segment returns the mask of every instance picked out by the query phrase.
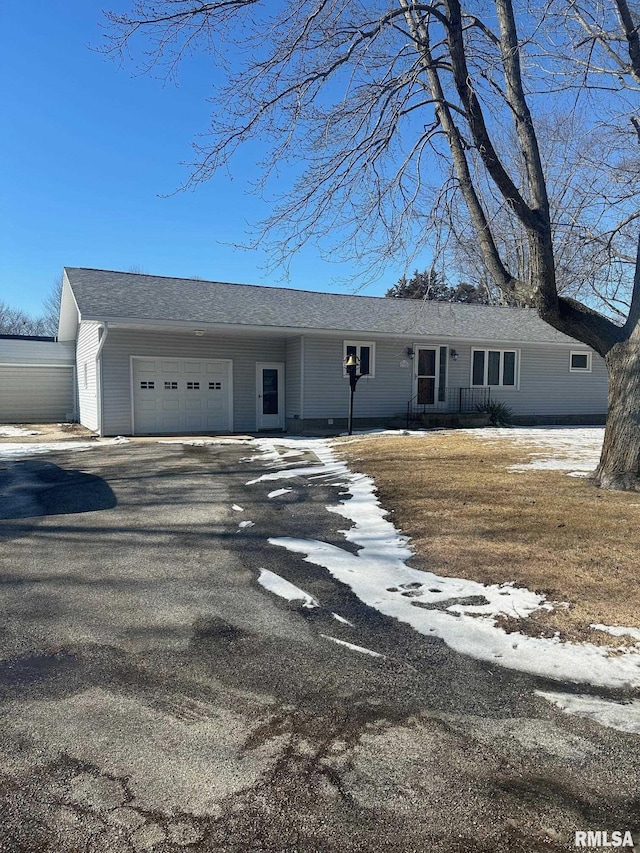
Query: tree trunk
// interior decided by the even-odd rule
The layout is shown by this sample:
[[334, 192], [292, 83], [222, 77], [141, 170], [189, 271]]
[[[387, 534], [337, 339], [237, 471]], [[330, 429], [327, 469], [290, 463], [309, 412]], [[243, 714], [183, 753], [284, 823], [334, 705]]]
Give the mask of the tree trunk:
[[595, 481], [601, 488], [634, 491], [640, 491], [640, 340], [637, 328], [630, 338], [613, 346], [605, 357], [609, 378], [609, 409], [601, 458], [594, 475]]

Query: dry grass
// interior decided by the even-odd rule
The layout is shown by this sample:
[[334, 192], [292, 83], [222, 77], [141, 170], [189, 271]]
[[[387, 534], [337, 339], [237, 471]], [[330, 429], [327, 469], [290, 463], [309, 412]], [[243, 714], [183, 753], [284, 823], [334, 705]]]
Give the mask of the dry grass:
[[589, 628], [591, 622], [640, 628], [640, 504], [638, 494], [599, 491], [585, 479], [572, 478], [561, 472], [533, 470], [525, 473], [510, 473], [507, 466], [528, 461], [531, 451], [506, 439], [496, 442], [483, 441], [463, 432], [432, 432], [423, 437], [368, 436], [340, 448], [354, 468], [375, 478], [382, 506], [393, 511], [394, 524], [411, 538], [415, 552], [414, 565], [438, 574], [472, 579], [486, 583], [511, 582], [542, 592], [552, 601], [569, 603], [549, 613], [542, 612], [523, 622], [504, 623], [504, 627], [546, 636], [559, 631], [562, 638], [616, 644], [615, 638]]

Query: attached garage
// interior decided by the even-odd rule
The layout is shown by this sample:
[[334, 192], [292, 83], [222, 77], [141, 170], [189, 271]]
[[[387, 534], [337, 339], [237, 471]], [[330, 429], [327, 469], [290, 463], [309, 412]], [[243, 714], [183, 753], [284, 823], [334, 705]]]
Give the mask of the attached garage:
[[232, 403], [232, 361], [219, 359], [155, 358], [131, 356], [131, 369], [133, 428], [134, 434], [172, 434], [210, 432], [231, 432], [233, 428]]
[[75, 419], [74, 345], [47, 340], [4, 335], [0, 340], [0, 423], [26, 423], [30, 422], [49, 423], [61, 422]]

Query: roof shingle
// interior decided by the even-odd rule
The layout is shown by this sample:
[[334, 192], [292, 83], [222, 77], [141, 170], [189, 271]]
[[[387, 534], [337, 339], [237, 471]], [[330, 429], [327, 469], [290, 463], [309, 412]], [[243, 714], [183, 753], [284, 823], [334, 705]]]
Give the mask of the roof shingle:
[[533, 309], [523, 309], [316, 292], [276, 287], [237, 284], [68, 267], [66, 272], [83, 320], [164, 321], [198, 325], [260, 326], [296, 330], [331, 330], [359, 335], [380, 334], [413, 337], [427, 336], [493, 341], [571, 343], [572, 339], [560, 333], [542, 321]]

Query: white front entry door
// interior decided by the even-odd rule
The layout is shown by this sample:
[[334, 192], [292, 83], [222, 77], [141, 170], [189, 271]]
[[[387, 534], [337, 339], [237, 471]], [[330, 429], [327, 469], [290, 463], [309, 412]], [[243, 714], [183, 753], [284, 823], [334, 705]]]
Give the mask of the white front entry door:
[[160, 357], [132, 357], [131, 364], [133, 427], [135, 434], [171, 434], [228, 431], [232, 430], [232, 414], [231, 361], [227, 360]]
[[284, 398], [284, 363], [256, 363], [256, 392], [257, 414], [256, 418], [257, 430], [274, 429], [284, 429], [285, 425]]

